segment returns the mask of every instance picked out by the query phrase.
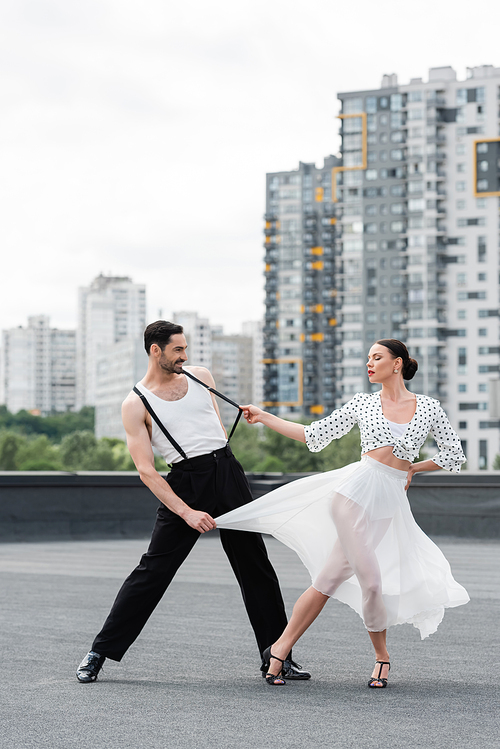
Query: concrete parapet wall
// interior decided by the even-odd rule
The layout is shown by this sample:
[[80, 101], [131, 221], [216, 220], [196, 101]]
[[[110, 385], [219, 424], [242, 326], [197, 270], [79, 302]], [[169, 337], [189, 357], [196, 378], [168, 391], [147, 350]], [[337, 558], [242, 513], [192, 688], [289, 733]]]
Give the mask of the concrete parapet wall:
[[[71, 539], [148, 537], [153, 526], [158, 501], [142, 483], [136, 472], [82, 472], [76, 473], [50, 472], [0, 472], [0, 541], [52, 540]], [[479, 538], [500, 538], [500, 472], [464, 472], [459, 475], [441, 472], [416, 475], [409, 490], [409, 498], [415, 518], [427, 534]], [[305, 474], [248, 474], [253, 493], [256, 498]]]

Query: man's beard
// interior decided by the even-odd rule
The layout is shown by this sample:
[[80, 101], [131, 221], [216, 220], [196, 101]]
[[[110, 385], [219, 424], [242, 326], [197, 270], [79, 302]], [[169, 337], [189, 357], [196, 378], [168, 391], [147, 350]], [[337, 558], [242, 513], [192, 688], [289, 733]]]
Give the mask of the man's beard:
[[184, 363], [182, 360], [170, 361], [161, 358], [159, 361], [159, 365], [162, 370], [166, 373], [171, 374], [175, 373], [176, 374], [180, 374], [182, 371], [182, 367]]

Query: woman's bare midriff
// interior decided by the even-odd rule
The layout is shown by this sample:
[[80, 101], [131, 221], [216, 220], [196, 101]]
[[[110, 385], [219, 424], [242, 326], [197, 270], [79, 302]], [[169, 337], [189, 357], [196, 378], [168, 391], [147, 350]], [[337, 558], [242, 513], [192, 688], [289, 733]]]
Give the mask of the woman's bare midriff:
[[393, 454], [393, 446], [384, 446], [367, 452], [363, 454], [393, 468], [403, 471], [408, 471], [411, 464], [410, 461], [396, 458]]

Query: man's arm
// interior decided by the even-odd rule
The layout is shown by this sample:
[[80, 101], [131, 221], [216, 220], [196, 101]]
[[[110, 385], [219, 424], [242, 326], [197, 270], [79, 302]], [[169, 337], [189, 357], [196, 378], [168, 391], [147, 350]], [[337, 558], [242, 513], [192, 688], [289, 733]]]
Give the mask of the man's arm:
[[166, 507], [179, 516], [191, 527], [201, 533], [214, 529], [216, 525], [212, 517], [207, 513], [194, 510], [177, 495], [155, 469], [154, 464], [154, 456], [145, 420], [147, 412], [139, 397], [131, 392], [124, 402], [122, 408], [122, 418], [126, 433], [129, 451], [139, 473], [141, 480]]

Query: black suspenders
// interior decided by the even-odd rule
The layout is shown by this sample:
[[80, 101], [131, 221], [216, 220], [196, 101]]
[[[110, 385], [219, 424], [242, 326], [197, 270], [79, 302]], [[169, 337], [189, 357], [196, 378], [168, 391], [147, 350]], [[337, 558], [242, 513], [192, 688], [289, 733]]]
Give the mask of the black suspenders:
[[[186, 461], [188, 458], [185, 452], [170, 434], [164, 425], [160, 420], [146, 398], [135, 385], [133, 390], [141, 399], [145, 407], [160, 429], [172, 445], [179, 453]], [[186, 376], [200, 384], [215, 395], [224, 400], [238, 409], [238, 413], [228, 438], [229, 443], [243, 412], [239, 405], [224, 395], [197, 378], [186, 370], [182, 370]]]

